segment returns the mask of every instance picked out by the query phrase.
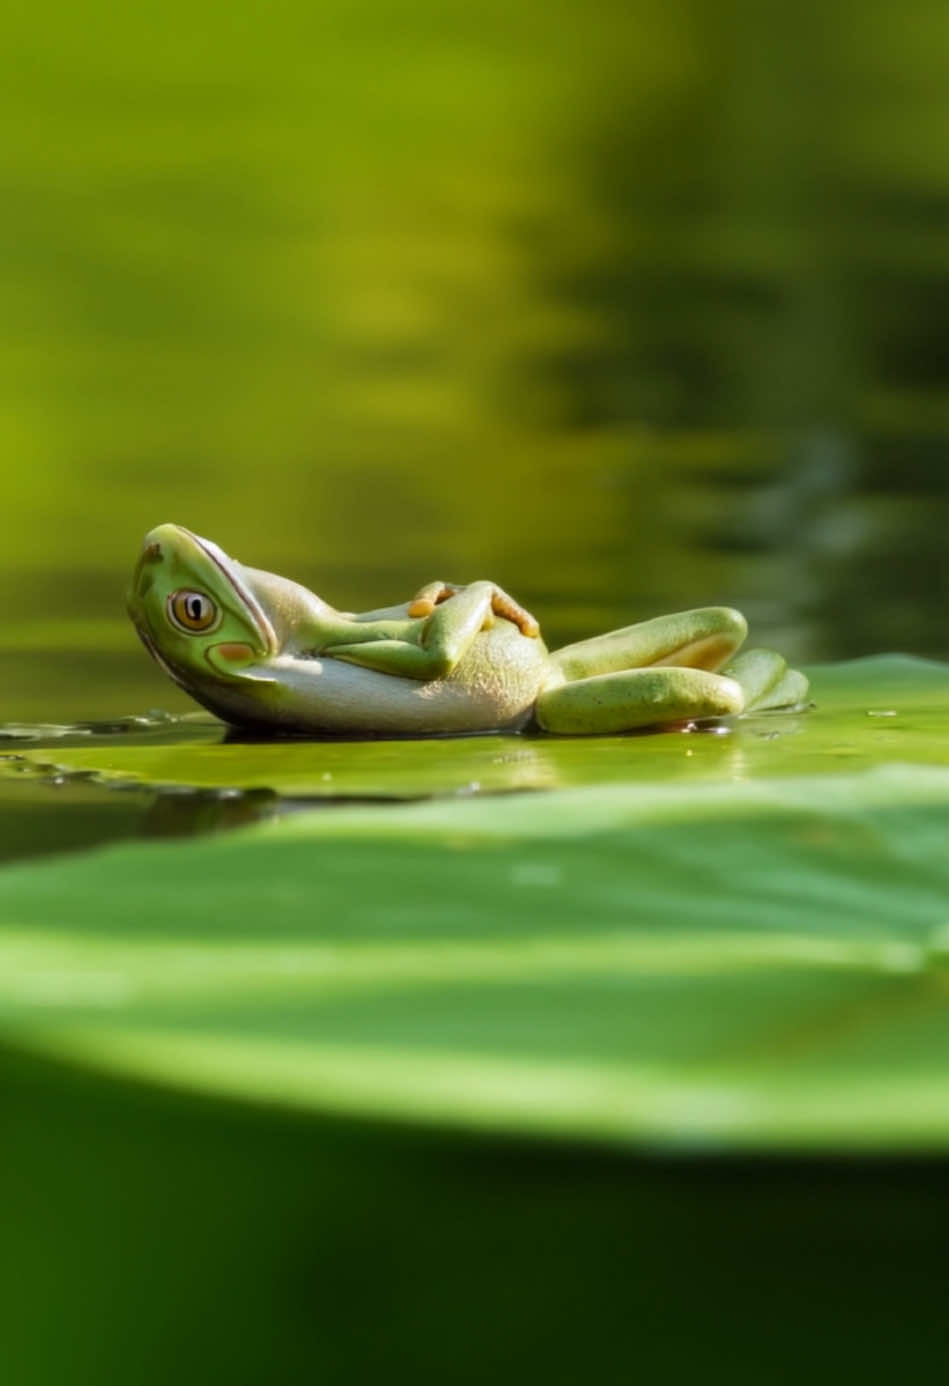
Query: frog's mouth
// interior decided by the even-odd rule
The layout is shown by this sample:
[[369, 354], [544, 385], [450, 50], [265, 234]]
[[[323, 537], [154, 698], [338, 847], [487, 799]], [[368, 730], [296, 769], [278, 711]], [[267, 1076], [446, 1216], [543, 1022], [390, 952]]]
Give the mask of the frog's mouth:
[[216, 566], [231, 586], [253, 622], [263, 647], [258, 653], [260, 657], [274, 657], [279, 651], [279, 643], [272, 624], [254, 594], [242, 580], [233, 561], [214, 543], [180, 527], [183, 533], [189, 537]]

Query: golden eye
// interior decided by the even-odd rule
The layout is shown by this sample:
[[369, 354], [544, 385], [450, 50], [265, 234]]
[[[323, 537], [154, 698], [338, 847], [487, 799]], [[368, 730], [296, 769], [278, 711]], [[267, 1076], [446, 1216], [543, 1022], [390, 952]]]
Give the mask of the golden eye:
[[182, 589], [168, 597], [168, 613], [173, 623], [187, 633], [200, 633], [208, 631], [215, 623], [218, 617], [217, 605], [205, 594], [197, 591]]

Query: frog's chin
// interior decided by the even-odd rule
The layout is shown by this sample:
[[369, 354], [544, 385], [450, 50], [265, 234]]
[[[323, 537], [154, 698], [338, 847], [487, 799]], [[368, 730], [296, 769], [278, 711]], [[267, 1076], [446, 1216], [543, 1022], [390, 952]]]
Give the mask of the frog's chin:
[[143, 645], [151, 656], [163, 671], [175, 684], [186, 692], [190, 694], [190, 687], [184, 676], [178, 673], [175, 669], [160, 652], [150, 634], [143, 629], [141, 625], [136, 623], [135, 628]]
[[[261, 662], [266, 656], [265, 652], [256, 651], [249, 645], [242, 645], [238, 648], [236, 644], [213, 646], [205, 650], [204, 655], [210, 671], [216, 681], [233, 683], [250, 682], [272, 682], [273, 678]], [[200, 668], [178, 668], [159, 650], [155, 641], [148, 630], [136, 622], [135, 629], [144, 647], [170, 680], [190, 696], [196, 697], [195, 685], [203, 680]], [[211, 658], [214, 651], [223, 649], [226, 656], [217, 661]]]

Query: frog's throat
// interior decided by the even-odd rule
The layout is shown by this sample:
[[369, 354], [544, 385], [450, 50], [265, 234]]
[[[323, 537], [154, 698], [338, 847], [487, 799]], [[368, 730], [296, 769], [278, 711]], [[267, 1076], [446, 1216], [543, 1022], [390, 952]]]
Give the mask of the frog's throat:
[[136, 622], [135, 628], [143, 645], [155, 661], [170, 679], [187, 693], [191, 692], [190, 688], [181, 675], [180, 676], [159, 651], [152, 637], [141, 625]]
[[272, 624], [258, 601], [246, 584], [242, 581], [237, 566], [213, 541], [207, 540], [185, 529], [185, 532], [214, 564], [232, 587], [250, 616], [264, 645], [261, 654], [271, 658], [279, 652], [279, 643]]

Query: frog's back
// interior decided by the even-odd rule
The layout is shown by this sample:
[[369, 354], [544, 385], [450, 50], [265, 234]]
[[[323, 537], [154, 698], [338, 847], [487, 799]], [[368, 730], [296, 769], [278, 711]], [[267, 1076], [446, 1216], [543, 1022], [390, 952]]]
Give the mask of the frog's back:
[[279, 656], [267, 668], [275, 681], [257, 684], [252, 699], [235, 684], [221, 686], [216, 712], [234, 722], [280, 726], [303, 731], [364, 735], [430, 735], [520, 729], [530, 720], [536, 698], [550, 675], [547, 650], [540, 638], [526, 637], [507, 620], [501, 620], [478, 636], [450, 676], [424, 682], [376, 672], [339, 659], [319, 657]]

